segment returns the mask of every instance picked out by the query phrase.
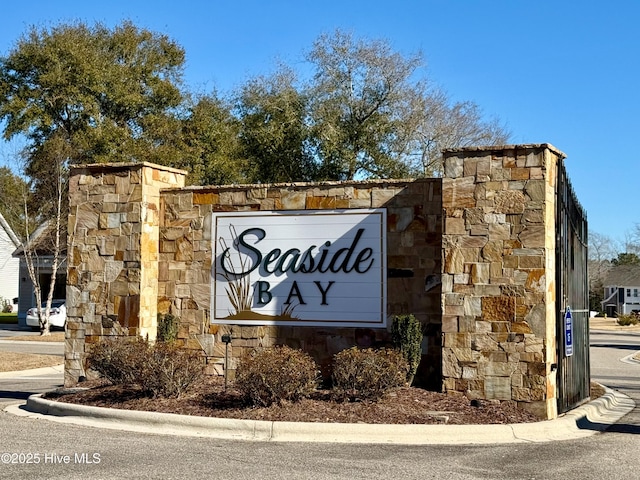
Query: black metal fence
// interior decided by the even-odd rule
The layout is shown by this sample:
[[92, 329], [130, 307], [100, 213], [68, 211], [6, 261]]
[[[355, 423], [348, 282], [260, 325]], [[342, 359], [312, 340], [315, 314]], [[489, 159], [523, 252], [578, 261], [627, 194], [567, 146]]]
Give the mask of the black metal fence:
[[556, 275], [557, 293], [556, 297], [557, 313], [557, 350], [558, 356], [557, 389], [558, 413], [566, 412], [587, 400], [590, 394], [589, 317], [588, 274], [587, 270], [588, 232], [586, 216], [576, 197], [566, 173], [565, 165], [561, 159], [558, 163], [556, 230]]

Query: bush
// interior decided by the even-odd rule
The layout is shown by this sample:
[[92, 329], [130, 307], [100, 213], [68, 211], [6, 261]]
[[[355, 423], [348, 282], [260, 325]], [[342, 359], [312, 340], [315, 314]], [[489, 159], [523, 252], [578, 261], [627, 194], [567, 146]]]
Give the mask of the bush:
[[421, 359], [422, 350], [421, 346], [423, 337], [422, 327], [419, 321], [412, 315], [403, 315], [394, 317], [392, 325], [392, 340], [395, 348], [399, 350], [403, 355], [408, 364], [407, 381], [410, 386], [416, 373]]
[[182, 349], [167, 343], [157, 343], [149, 350], [144, 367], [141, 371], [136, 383], [153, 397], [172, 398], [178, 398], [192, 386], [204, 377], [204, 362], [199, 352], [190, 350]]
[[89, 367], [96, 371], [114, 385], [124, 385], [135, 384], [140, 375], [139, 371], [145, 362], [148, 354], [149, 346], [146, 341], [138, 337], [134, 338], [126, 337], [114, 337], [102, 340], [100, 343], [95, 344], [88, 355], [88, 359]]
[[619, 314], [617, 318], [617, 323], [622, 326], [629, 326], [636, 325], [640, 323], [640, 319], [638, 315], [633, 313], [631, 314]]
[[158, 314], [157, 341], [169, 343], [174, 342], [178, 338], [179, 326], [179, 318], [171, 314]]
[[179, 397], [204, 376], [204, 364], [198, 352], [180, 349], [171, 345], [159, 342], [153, 345], [139, 338], [133, 339], [129, 337], [117, 337], [99, 342], [88, 355], [89, 366], [99, 373], [114, 385], [137, 386], [146, 394], [153, 397]]
[[393, 349], [360, 349], [354, 347], [347, 350], [343, 350], [334, 356], [333, 374], [332, 374], [334, 393], [339, 399], [352, 401], [361, 400], [378, 400], [390, 390], [405, 384], [408, 370], [408, 364], [401, 352]]
[[0, 297], [0, 313], [12, 313], [13, 311], [13, 307], [9, 300], [5, 299], [2, 297]]
[[235, 385], [242, 393], [245, 398], [254, 405], [266, 406], [284, 401], [296, 401], [312, 394], [318, 388], [319, 370], [313, 359], [303, 351], [284, 346], [277, 346], [257, 351], [253, 355], [242, 358], [237, 368]]

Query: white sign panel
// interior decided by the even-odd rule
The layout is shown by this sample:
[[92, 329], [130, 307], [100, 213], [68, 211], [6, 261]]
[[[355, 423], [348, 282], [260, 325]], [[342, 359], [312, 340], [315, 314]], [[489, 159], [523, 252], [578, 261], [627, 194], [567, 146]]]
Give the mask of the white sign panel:
[[289, 325], [386, 327], [386, 209], [360, 210], [333, 211], [321, 210], [241, 212], [214, 213], [212, 224], [214, 263], [212, 267], [212, 322], [218, 323], [254, 325]]

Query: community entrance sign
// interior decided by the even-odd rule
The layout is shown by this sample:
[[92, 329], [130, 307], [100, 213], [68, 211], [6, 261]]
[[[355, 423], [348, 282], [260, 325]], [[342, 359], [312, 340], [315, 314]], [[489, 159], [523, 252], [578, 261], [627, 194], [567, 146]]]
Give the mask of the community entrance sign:
[[242, 325], [290, 325], [386, 327], [386, 209], [358, 209], [354, 210], [318, 210], [239, 212], [214, 213], [212, 225], [213, 257], [211, 306], [212, 322]]

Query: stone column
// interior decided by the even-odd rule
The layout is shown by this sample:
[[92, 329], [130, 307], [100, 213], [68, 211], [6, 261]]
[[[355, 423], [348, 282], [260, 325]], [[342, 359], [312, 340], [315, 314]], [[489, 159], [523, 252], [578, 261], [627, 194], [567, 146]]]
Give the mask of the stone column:
[[443, 326], [443, 391], [461, 392], [471, 398], [514, 402], [544, 418], [557, 417], [555, 368], [556, 358], [555, 317], [555, 191], [557, 162], [565, 155], [549, 144], [496, 147], [476, 147], [444, 151], [443, 206], [444, 220], [442, 294]]
[[89, 346], [105, 336], [120, 335], [138, 335], [154, 340], [156, 335], [157, 319], [159, 217], [160, 189], [184, 186], [186, 172], [149, 163], [129, 163], [125, 164], [101, 164], [72, 167], [70, 174], [68, 246], [67, 305], [68, 314], [65, 347], [65, 385], [73, 385], [87, 373], [86, 356]]

